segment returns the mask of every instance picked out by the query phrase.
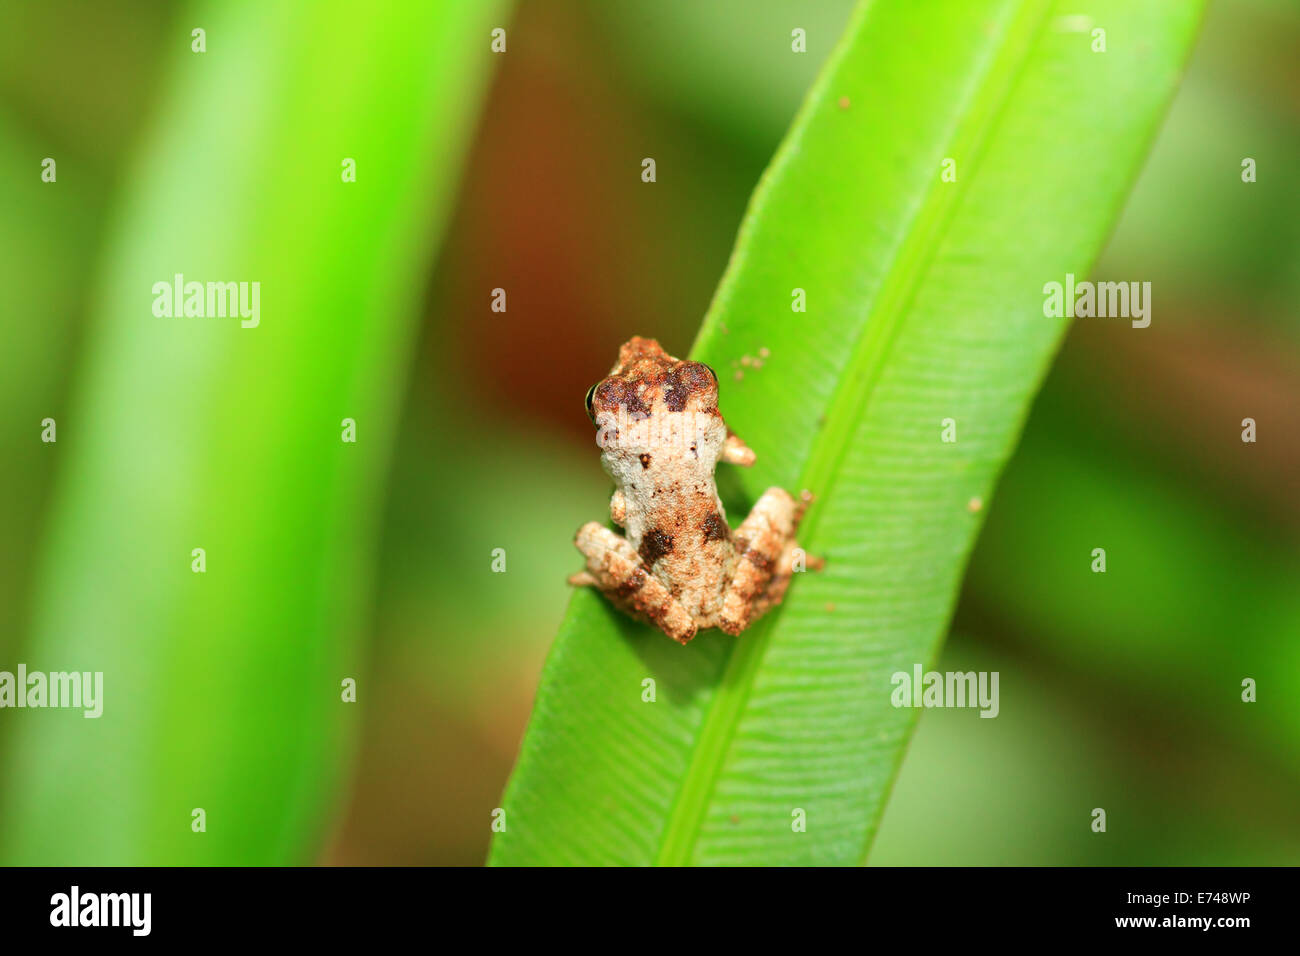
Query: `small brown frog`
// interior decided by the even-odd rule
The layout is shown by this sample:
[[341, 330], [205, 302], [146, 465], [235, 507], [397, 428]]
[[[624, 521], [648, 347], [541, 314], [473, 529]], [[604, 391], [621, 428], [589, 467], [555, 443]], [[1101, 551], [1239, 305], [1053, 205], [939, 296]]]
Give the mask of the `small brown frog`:
[[783, 598], [794, 570], [823, 563], [802, 553], [793, 535], [812, 497], [805, 491], [797, 501], [782, 488], [769, 487], [734, 533], [728, 525], [713, 477], [717, 461], [752, 466], [756, 454], [729, 431], [717, 407], [718, 381], [711, 367], [669, 356], [655, 340], [635, 337], [621, 347], [617, 365], [587, 393], [587, 412], [597, 427], [602, 464], [617, 485], [610, 506], [612, 521], [626, 530], [622, 537], [596, 521], [578, 530], [574, 543], [587, 559], [587, 569], [569, 578], [571, 585], [594, 585], [628, 615], [650, 622], [679, 643], [688, 643], [701, 628], [716, 627], [736, 636]]

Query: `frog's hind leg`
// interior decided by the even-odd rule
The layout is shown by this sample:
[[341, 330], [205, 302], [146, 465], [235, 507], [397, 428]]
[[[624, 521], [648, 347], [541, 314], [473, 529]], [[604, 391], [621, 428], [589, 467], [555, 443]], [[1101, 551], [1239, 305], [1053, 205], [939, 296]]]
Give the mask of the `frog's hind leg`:
[[[738, 557], [735, 570], [724, 597], [718, 626], [728, 634], [737, 635], [771, 607], [781, 602], [792, 577], [798, 547], [794, 537], [798, 524], [812, 498], [806, 493], [797, 501], [783, 489], [774, 487], [764, 493], [733, 535]], [[820, 560], [809, 558], [807, 563], [820, 567]]]
[[587, 569], [569, 578], [571, 585], [594, 585], [615, 604], [630, 614], [654, 625], [675, 641], [685, 645], [695, 636], [698, 627], [690, 615], [658, 578], [649, 572], [640, 557], [626, 539], [596, 522], [590, 522], [579, 529], [574, 543], [587, 559]]
[[[776, 563], [772, 576], [765, 591], [755, 601], [751, 621], [755, 620], [771, 608], [781, 603], [792, 579], [793, 574], [807, 569], [820, 570], [824, 567], [825, 561], [802, 551], [797, 542], [792, 540], [782, 552]], [[796, 559], [801, 555], [803, 559], [800, 567], [796, 568]]]

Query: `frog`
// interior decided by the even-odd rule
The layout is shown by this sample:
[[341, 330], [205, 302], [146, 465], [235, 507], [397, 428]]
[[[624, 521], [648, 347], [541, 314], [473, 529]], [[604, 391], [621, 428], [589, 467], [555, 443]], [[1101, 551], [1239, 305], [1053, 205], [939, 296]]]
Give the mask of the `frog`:
[[781, 487], [768, 487], [733, 531], [717, 491], [715, 473], [718, 462], [749, 468], [757, 454], [727, 426], [718, 406], [719, 379], [710, 365], [670, 356], [656, 339], [634, 336], [621, 346], [613, 369], [586, 392], [587, 414], [596, 428], [602, 466], [615, 483], [609, 515], [622, 534], [595, 520], [577, 530], [573, 543], [586, 560], [586, 568], [568, 579], [572, 586], [597, 588], [618, 610], [654, 626], [682, 646], [709, 627], [736, 637], [783, 600], [794, 574], [808, 567], [820, 569], [825, 563], [802, 552], [795, 535], [813, 497], [806, 489], [797, 498]]

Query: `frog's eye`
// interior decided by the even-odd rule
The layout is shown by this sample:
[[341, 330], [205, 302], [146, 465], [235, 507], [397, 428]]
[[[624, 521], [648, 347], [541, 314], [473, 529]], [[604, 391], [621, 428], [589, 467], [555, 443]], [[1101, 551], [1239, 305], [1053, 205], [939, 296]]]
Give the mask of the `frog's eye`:
[[595, 425], [596, 420], [593, 404], [594, 394], [599, 382], [591, 386], [586, 393], [585, 404], [588, 416]]
[[718, 378], [717, 374], [713, 368], [709, 365], [705, 363], [700, 363], [706, 368], [712, 377], [716, 388], [718, 385]]

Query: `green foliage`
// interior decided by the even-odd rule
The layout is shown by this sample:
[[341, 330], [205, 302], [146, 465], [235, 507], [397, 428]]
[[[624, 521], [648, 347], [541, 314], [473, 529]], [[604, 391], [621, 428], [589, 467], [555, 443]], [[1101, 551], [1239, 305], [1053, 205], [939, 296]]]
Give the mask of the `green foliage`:
[[[112, 231], [82, 376], [70, 412], [59, 421], [60, 483], [38, 576], [34, 630], [22, 657], [31, 669], [104, 671], [104, 716], [87, 721], [79, 711], [10, 712], [12, 739], [2, 798], [7, 820], [2, 859], [23, 865], [301, 863], [314, 851], [333, 804], [359, 710], [340, 701], [341, 679], [359, 676], [356, 626], [373, 561], [376, 486], [383, 479], [424, 266], [447, 211], [476, 103], [484, 85], [494, 4], [390, 3], [366, 9], [332, 0], [313, 3], [210, 4], [193, 19], [207, 30], [207, 53], [191, 53], [188, 29], [174, 33], [169, 95], [129, 180]], [[179, 272], [194, 281], [260, 281], [261, 325], [245, 330], [237, 319], [157, 318], [151, 312], [151, 287]], [[357, 444], [341, 442], [342, 419], [357, 420]], [[191, 572], [191, 549], [206, 549], [206, 573]], [[341, 181], [343, 157], [357, 160], [357, 182]], [[207, 832], [191, 833], [191, 810], [205, 809]]]
[[[795, 580], [785, 606], [736, 640], [708, 631], [685, 649], [620, 616], [591, 591], [576, 592], [544, 673], [524, 747], [505, 799], [507, 829], [496, 836], [491, 861], [500, 864], [834, 864], [864, 860], [916, 715], [890, 706], [890, 674], [936, 660], [969, 549], [994, 485], [1065, 326], [1043, 315], [1043, 283], [1087, 273], [1113, 222], [1176, 83], [1201, 7], [1181, 0], [1094, 3], [1088, 21], [1060, 3], [954, 0], [937, 4], [867, 3], [859, 7], [754, 197], [733, 257], [691, 356], [720, 370], [727, 421], [759, 454], [753, 470], [725, 477], [745, 505], [771, 484], [818, 495], [800, 536], [808, 551], [828, 558], [826, 571]], [[790, 312], [794, 289], [806, 291], [807, 314]], [[940, 441], [941, 422], [955, 420], [957, 442]], [[1093, 52], [1092, 27], [1106, 30], [1106, 52]], [[657, 681], [657, 701], [641, 701], [646, 677]], [[796, 809], [807, 815], [807, 832], [791, 832]], [[769, 355], [757, 370], [737, 364], [762, 352]], [[955, 160], [956, 181], [940, 178], [946, 158]]]

